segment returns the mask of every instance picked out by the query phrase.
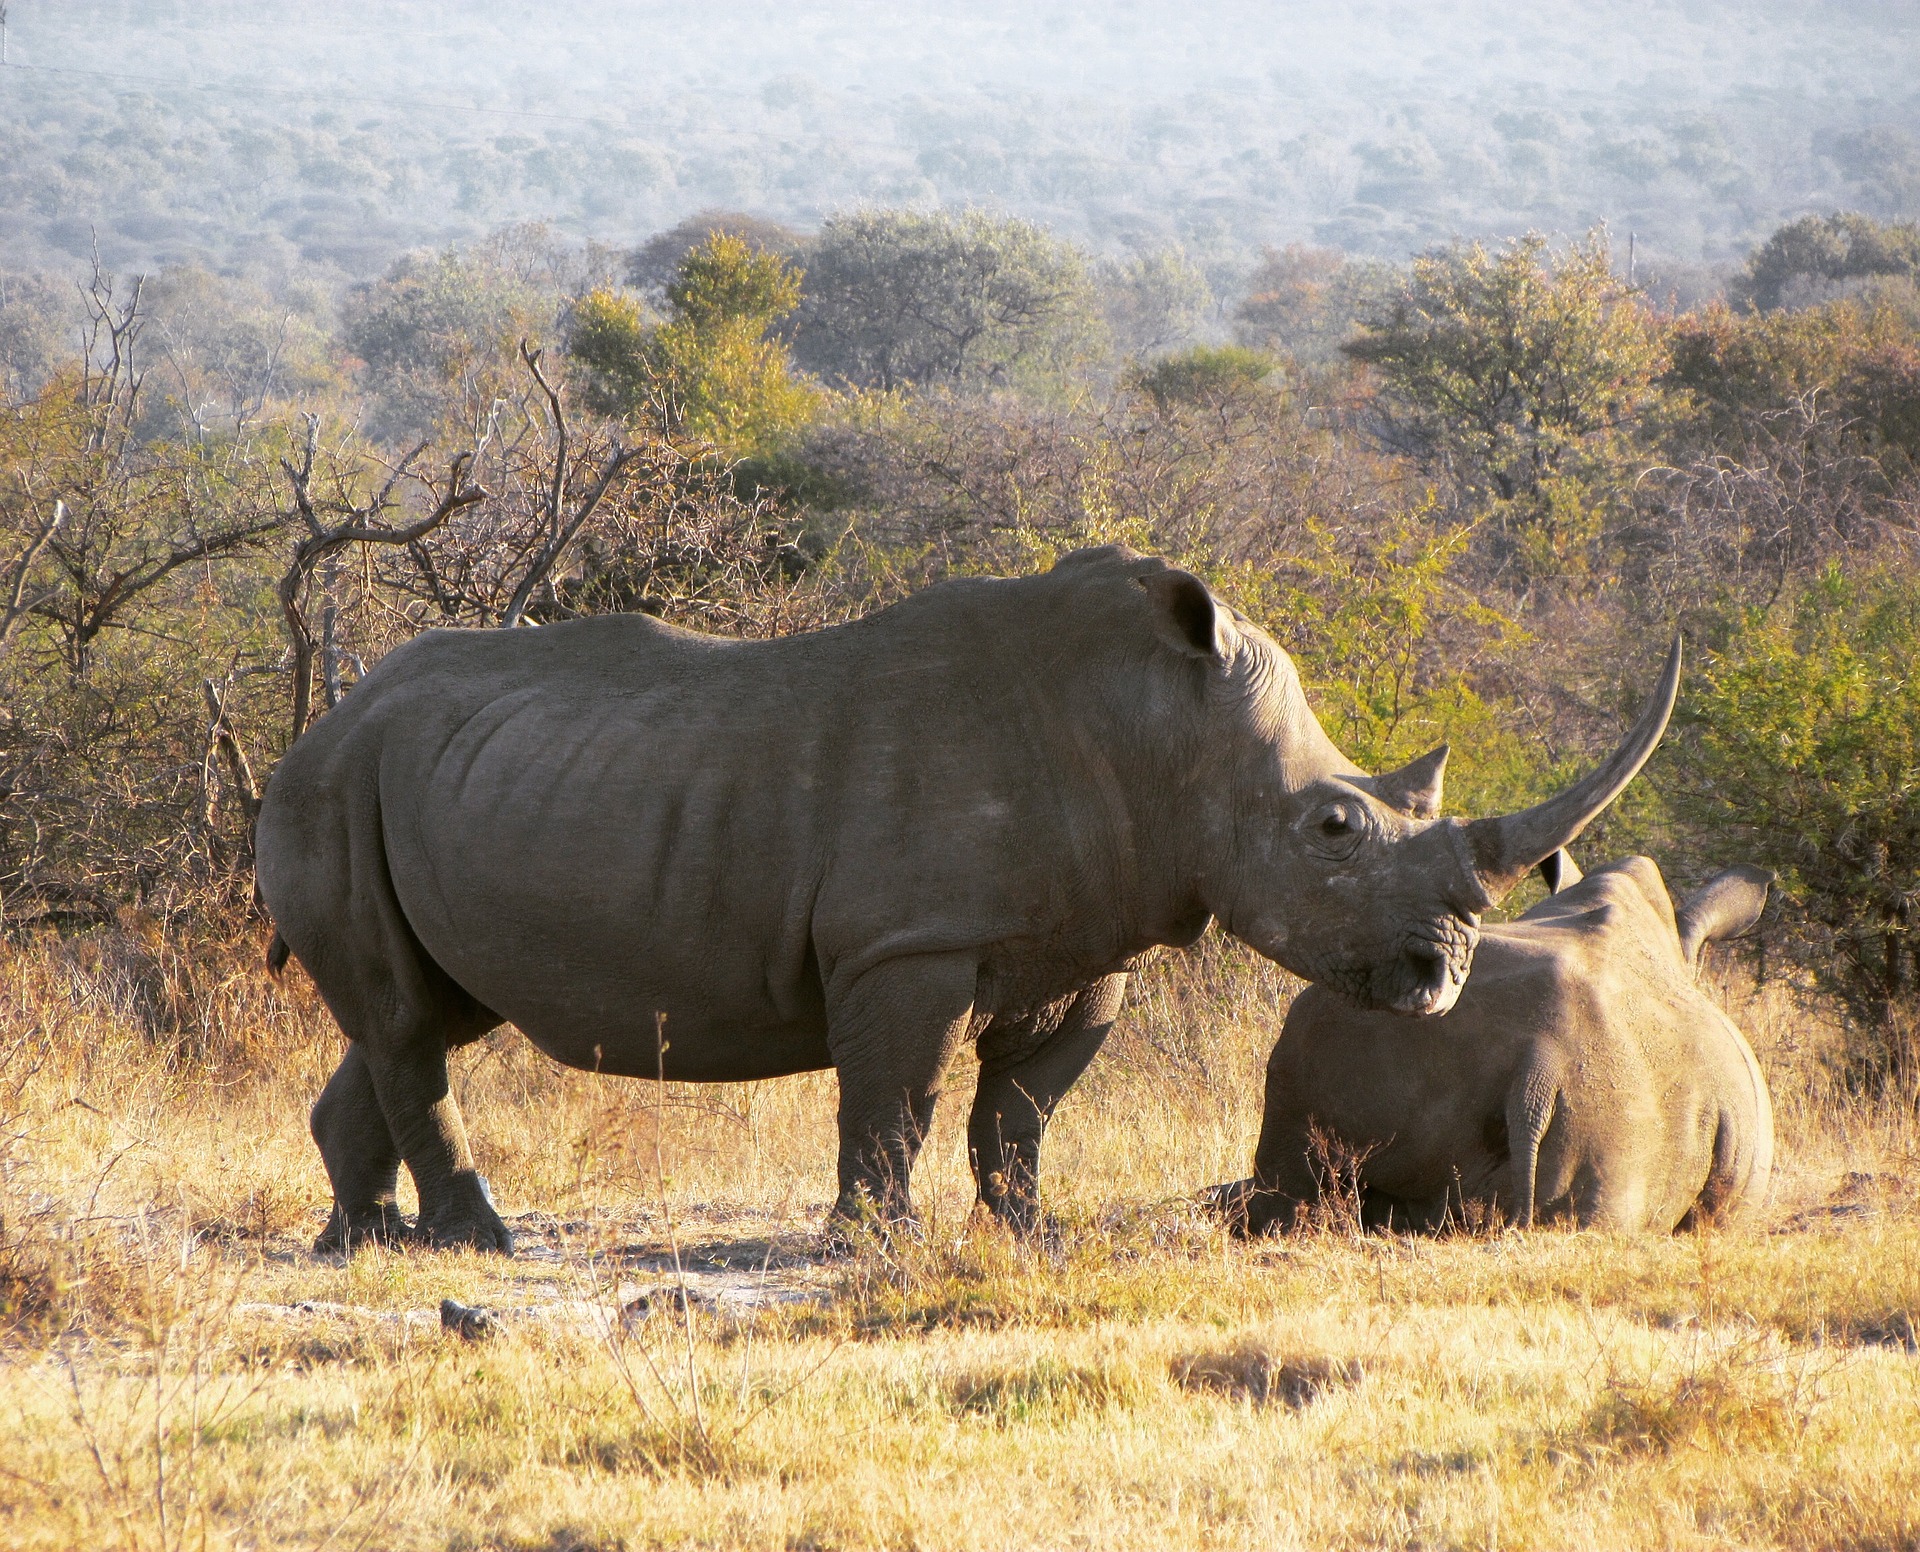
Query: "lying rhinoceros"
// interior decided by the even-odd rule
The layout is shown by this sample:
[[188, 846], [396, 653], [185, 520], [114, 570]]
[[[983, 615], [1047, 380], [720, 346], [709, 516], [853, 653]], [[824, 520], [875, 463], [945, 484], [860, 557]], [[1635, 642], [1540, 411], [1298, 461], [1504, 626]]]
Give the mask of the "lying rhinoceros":
[[1375, 1225], [1432, 1229], [1492, 1209], [1521, 1227], [1545, 1219], [1659, 1232], [1734, 1218], [1759, 1206], [1768, 1188], [1773, 1152], [1772, 1114], [1765, 1082], [1742, 1034], [1694, 983], [1701, 946], [1750, 929], [1764, 908], [1772, 875], [1751, 866], [1726, 869], [1674, 910], [1656, 864], [1643, 856], [1616, 862], [1583, 879], [1563, 856], [1542, 867], [1555, 893], [1511, 924], [1484, 927], [1470, 982], [1446, 1016], [1416, 1021], [1359, 1008], [1309, 986], [1293, 1003], [1268, 1063], [1264, 1116], [1252, 1178], [1209, 1192], [1212, 1204], [1249, 1232], [1287, 1225], [1325, 1190], [1358, 1191], [1363, 1219]]
[[1437, 819], [1445, 748], [1387, 776], [1365, 776], [1323, 734], [1286, 654], [1191, 575], [1116, 546], [1071, 554], [1044, 576], [950, 581], [852, 624], [774, 641], [715, 640], [642, 616], [605, 616], [521, 631], [431, 631], [393, 652], [293, 746], [273, 776], [257, 826], [258, 881], [279, 933], [270, 960], [297, 954], [352, 1043], [311, 1117], [336, 1198], [323, 1247], [399, 1230], [393, 1192], [402, 1159], [418, 1186], [422, 1238], [506, 1250], [511, 1242], [478, 1177], [448, 1080], [447, 1050], [509, 1020], [559, 1062], [616, 1075], [738, 1082], [833, 1066], [839, 1075], [839, 1211], [906, 1212], [908, 1175], [956, 1048], [974, 1039], [982, 1065], [969, 1133], [983, 1200], [1017, 1224], [1031, 1221], [1042, 1128], [1117, 1016], [1129, 960], [1153, 944], [1190, 944], [1213, 919], [1286, 967], [1373, 1006], [1442, 1013], [1467, 975], [1482, 911], [1611, 802], [1659, 741], [1678, 681], [1678, 644], [1640, 721], [1609, 762], [1563, 794], [1521, 814], [1466, 823]]

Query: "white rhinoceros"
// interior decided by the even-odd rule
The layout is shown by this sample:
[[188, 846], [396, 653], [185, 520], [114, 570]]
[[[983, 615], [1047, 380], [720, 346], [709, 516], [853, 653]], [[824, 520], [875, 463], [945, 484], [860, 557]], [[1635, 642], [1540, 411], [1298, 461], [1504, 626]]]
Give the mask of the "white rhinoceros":
[[1556, 892], [1514, 922], [1484, 926], [1471, 980], [1447, 1015], [1418, 1021], [1363, 1009], [1309, 986], [1294, 1002], [1270, 1058], [1254, 1176], [1209, 1192], [1211, 1203], [1247, 1232], [1285, 1226], [1330, 1188], [1359, 1194], [1362, 1217], [1371, 1225], [1433, 1229], [1492, 1211], [1516, 1226], [1557, 1218], [1637, 1232], [1730, 1221], [1761, 1205], [1769, 1184], [1774, 1138], [1768, 1089], [1745, 1037], [1694, 982], [1702, 945], [1747, 931], [1764, 909], [1772, 874], [1740, 866], [1719, 873], [1675, 911], [1657, 866], [1644, 856], [1615, 862], [1583, 879], [1563, 855], [1542, 866]]
[[422, 1239], [507, 1250], [511, 1240], [476, 1172], [447, 1073], [447, 1050], [509, 1020], [559, 1062], [615, 1075], [737, 1082], [833, 1066], [840, 1079], [839, 1211], [905, 1213], [907, 1178], [956, 1048], [975, 1039], [982, 1067], [969, 1133], [983, 1200], [1018, 1224], [1032, 1220], [1041, 1130], [1117, 1015], [1129, 960], [1153, 944], [1190, 944], [1212, 919], [1301, 976], [1407, 1014], [1443, 1013], [1467, 976], [1482, 911], [1611, 802], [1659, 741], [1678, 681], [1678, 644], [1640, 721], [1611, 760], [1563, 794], [1522, 814], [1465, 824], [1437, 818], [1445, 748], [1387, 776], [1368, 777], [1342, 756], [1315, 721], [1287, 655], [1191, 575], [1115, 546], [1072, 554], [1043, 576], [950, 581], [852, 624], [770, 642], [712, 639], [641, 616], [597, 617], [525, 631], [431, 631], [393, 652], [293, 746], [273, 776], [257, 826], [258, 881], [280, 935], [269, 957], [299, 956], [352, 1044], [311, 1117], [336, 1200], [322, 1246], [401, 1230], [393, 1193], [402, 1159], [418, 1186]]

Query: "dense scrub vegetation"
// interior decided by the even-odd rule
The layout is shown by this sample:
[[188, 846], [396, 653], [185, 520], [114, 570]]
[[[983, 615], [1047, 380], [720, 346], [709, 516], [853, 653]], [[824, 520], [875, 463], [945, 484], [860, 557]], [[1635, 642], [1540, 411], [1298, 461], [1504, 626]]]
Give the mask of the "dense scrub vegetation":
[[1856, 215], [1793, 223], [1756, 248], [1737, 288], [1748, 300], [1677, 311], [1629, 280], [1605, 237], [1441, 246], [1401, 268], [1318, 248], [1272, 250], [1233, 321], [1238, 343], [1171, 346], [1207, 281], [1175, 256], [1104, 266], [1056, 235], [1012, 218], [869, 210], [806, 233], [727, 214], [682, 223], [629, 254], [571, 247], [536, 226], [405, 258], [340, 301], [299, 311], [199, 269], [91, 280], [82, 345], [61, 355], [24, 292], [14, 308], [0, 439], [0, 906], [10, 933], [139, 920], [176, 935], [226, 932], [250, 909], [249, 821], [278, 753], [394, 643], [425, 627], [526, 625], [609, 609], [644, 610], [713, 631], [771, 635], [853, 617], [946, 574], [1031, 569], [1078, 544], [1122, 540], [1188, 564], [1274, 632], [1299, 660], [1331, 733], [1361, 764], [1383, 768], [1450, 739], [1453, 805], [1469, 813], [1527, 800], [1606, 747], [1674, 627], [1695, 649], [1679, 731], [1589, 849], [1652, 848], [1679, 879], [1732, 858], [1778, 868], [1788, 903], [1762, 938], [1766, 965], [1819, 979], [1853, 1017], [1859, 1082], [1920, 1085], [1920, 856], [1915, 537], [1920, 536], [1920, 317], [1915, 228]]

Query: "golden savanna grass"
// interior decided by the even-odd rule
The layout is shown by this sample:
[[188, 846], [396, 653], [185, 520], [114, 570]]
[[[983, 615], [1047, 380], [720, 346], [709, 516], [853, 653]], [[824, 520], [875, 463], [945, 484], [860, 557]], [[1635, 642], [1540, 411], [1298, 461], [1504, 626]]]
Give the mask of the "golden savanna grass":
[[[827, 1263], [812, 1253], [832, 1184], [832, 1076], [699, 1090], [563, 1073], [507, 1033], [460, 1053], [456, 1077], [486, 1174], [530, 1254], [513, 1260], [369, 1249], [347, 1261], [308, 1254], [327, 1196], [304, 1113], [339, 1053], [338, 1039], [298, 971], [270, 982], [253, 941], [184, 955], [132, 917], [112, 932], [0, 949], [0, 1539], [6, 1548], [1186, 1547], [1920, 1547], [1920, 1233], [1913, 1114], [1849, 1096], [1825, 1057], [1832, 1030], [1787, 988], [1722, 985], [1768, 1066], [1780, 1119], [1780, 1181], [1765, 1223], [1741, 1231], [1645, 1241], [1556, 1231], [1415, 1240], [1347, 1233], [1337, 1217], [1291, 1240], [1239, 1246], [1194, 1212], [1194, 1189], [1244, 1172], [1258, 1121], [1260, 1070], [1292, 987], [1276, 972], [1221, 944], [1150, 967], [1110, 1048], [1061, 1109], [1046, 1162], [1058, 1232], [1027, 1246], [971, 1221], [962, 1134], [969, 1074], [958, 1070], [916, 1185], [926, 1232]], [[477, 1340], [441, 1328], [445, 1297], [498, 1312]]]

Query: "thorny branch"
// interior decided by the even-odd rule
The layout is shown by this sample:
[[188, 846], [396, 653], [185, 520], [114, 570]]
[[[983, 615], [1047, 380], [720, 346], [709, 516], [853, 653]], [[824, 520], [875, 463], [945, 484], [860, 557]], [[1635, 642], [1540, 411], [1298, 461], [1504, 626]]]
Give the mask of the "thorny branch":
[[[289, 743], [300, 736], [310, 721], [316, 644], [303, 600], [315, 571], [324, 561], [357, 543], [412, 547], [458, 511], [488, 498], [487, 490], [469, 480], [479, 449], [464, 450], [453, 457], [445, 482], [437, 490], [432, 481], [413, 472], [412, 465], [426, 449], [421, 443], [395, 464], [371, 501], [357, 504], [338, 484], [330, 504], [317, 500], [313, 491], [314, 468], [319, 449], [319, 418], [309, 415], [304, 449], [298, 465], [284, 459], [280, 464], [289, 482], [297, 518], [307, 532], [297, 543], [277, 591], [293, 652], [292, 708]], [[405, 480], [414, 480], [435, 494], [434, 506], [412, 523], [397, 526], [376, 520], [395, 504], [395, 489]], [[329, 505], [339, 520], [328, 522], [322, 518], [322, 505]]]
[[548, 418], [555, 434], [555, 448], [545, 501], [549, 535], [518, 583], [500, 620], [502, 628], [518, 627], [536, 590], [548, 577], [563, 553], [598, 508], [607, 491], [643, 453], [643, 448], [616, 444], [602, 463], [596, 478], [577, 507], [569, 514], [565, 505], [571, 458], [570, 433], [562, 397], [541, 366], [542, 353], [522, 339], [520, 354], [545, 398]]

